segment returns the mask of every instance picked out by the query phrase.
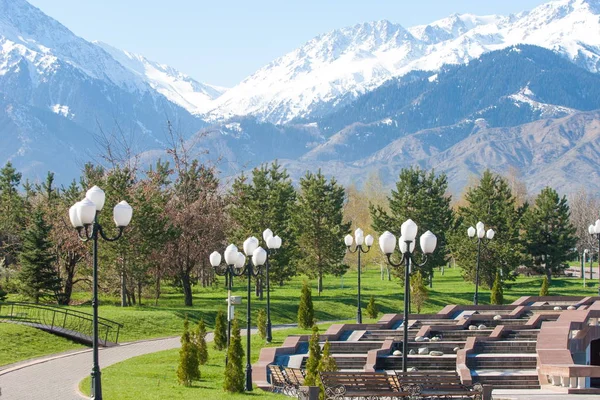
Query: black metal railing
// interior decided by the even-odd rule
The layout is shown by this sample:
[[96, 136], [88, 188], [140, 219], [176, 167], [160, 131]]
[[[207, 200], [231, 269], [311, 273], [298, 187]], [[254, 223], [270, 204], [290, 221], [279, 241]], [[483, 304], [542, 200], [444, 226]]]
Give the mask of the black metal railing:
[[[15, 323], [19, 323], [33, 326], [54, 333], [91, 344], [93, 331], [93, 318], [92, 314], [70, 309], [56, 306], [19, 302], [0, 302], [0, 320], [8, 320]], [[104, 318], [98, 318], [98, 325], [99, 330], [98, 337], [98, 341], [99, 345], [107, 346], [118, 343], [120, 330], [124, 325]]]

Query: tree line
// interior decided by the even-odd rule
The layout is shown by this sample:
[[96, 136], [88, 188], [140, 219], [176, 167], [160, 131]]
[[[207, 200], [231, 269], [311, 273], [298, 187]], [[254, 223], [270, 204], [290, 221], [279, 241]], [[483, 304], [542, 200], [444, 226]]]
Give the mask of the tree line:
[[[18, 292], [37, 302], [43, 300], [69, 305], [75, 288], [86, 290], [91, 286], [91, 247], [81, 242], [68, 222], [68, 208], [84, 196], [87, 189], [96, 184], [106, 191], [106, 209], [100, 215], [100, 222], [106, 230], [112, 225], [111, 206], [125, 199], [134, 209], [134, 218], [120, 241], [100, 245], [100, 290], [120, 297], [122, 306], [141, 304], [143, 299], [152, 298], [158, 303], [164, 284], [175, 285], [183, 294], [185, 306], [193, 305], [193, 286], [210, 287], [217, 279], [209, 261], [210, 252], [223, 250], [229, 242], [240, 245], [247, 236], [262, 238], [262, 230], [269, 228], [283, 239], [283, 246], [270, 257], [271, 280], [281, 286], [300, 273], [317, 280], [317, 294], [322, 292], [324, 275], [342, 276], [349, 268], [343, 236], [359, 226], [376, 236], [386, 230], [398, 235], [402, 222], [411, 217], [418, 225], [420, 232], [433, 231], [438, 239], [438, 247], [421, 273], [425, 281], [440, 267], [454, 259], [468, 282], [475, 279], [476, 247], [466, 235], [467, 228], [481, 221], [497, 235], [481, 253], [480, 282], [491, 288], [498, 273], [506, 280], [513, 279], [521, 269], [544, 274], [550, 279], [561, 271], [576, 252], [594, 248], [586, 228], [599, 210], [598, 200], [584, 192], [577, 193], [569, 201], [548, 186], [533, 198], [527, 197], [523, 186], [514, 175], [502, 176], [487, 170], [455, 201], [449, 193], [446, 175], [415, 168], [402, 169], [392, 192], [388, 193], [376, 176], [372, 176], [362, 189], [341, 186], [334, 178], [328, 179], [320, 172], [306, 172], [295, 188], [288, 173], [277, 161], [254, 168], [249, 174], [240, 174], [227, 189], [220, 181], [216, 169], [188, 156], [186, 152], [174, 146], [169, 162], [160, 160], [142, 172], [133, 164], [114, 164], [109, 168], [87, 163], [79, 179], [68, 186], [56, 186], [52, 172], [41, 185], [22, 181], [22, 175], [8, 162], [0, 171], [0, 301], [9, 292]], [[378, 248], [365, 255], [367, 262], [386, 265]], [[257, 295], [262, 295], [263, 282], [260, 277], [255, 280]], [[415, 258], [421, 257], [418, 247]]]

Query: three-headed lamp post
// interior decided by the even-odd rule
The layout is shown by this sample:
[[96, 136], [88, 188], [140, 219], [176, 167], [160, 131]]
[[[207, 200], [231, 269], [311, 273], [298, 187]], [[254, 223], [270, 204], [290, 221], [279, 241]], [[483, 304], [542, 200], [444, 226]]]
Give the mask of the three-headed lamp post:
[[[599, 259], [598, 276], [599, 282], [598, 291], [599, 297], [600, 295], [600, 219], [596, 220], [595, 224], [588, 227], [588, 231], [590, 235], [594, 238], [598, 240], [598, 261]], [[590, 279], [592, 278], [591, 273], [591, 268], [590, 271]], [[590, 253], [590, 260], [592, 256]], [[590, 262], [590, 266], [591, 264], [593, 262]]]
[[[365, 237], [362, 229], [356, 229], [354, 238], [350, 235], [346, 235], [344, 239], [348, 252], [353, 253], [357, 253], [358, 262], [357, 309], [357, 313], [356, 320], [358, 324], [362, 324], [361, 297], [361, 253], [365, 253], [369, 252], [374, 240], [373, 236], [369, 235]], [[353, 251], [351, 248], [354, 241], [356, 245]], [[362, 246], [365, 245], [366, 249]]]
[[487, 239], [484, 243], [486, 244], [494, 238], [495, 233], [493, 229], [488, 229], [486, 233], [484, 225], [480, 220], [476, 225], [476, 228], [470, 226], [467, 231], [468, 237], [472, 239], [477, 241], [477, 251], [476, 268], [475, 287], [475, 291], [473, 299], [473, 304], [478, 306], [478, 295], [479, 279], [480, 261], [481, 245], [483, 240]]
[[[408, 324], [410, 308], [410, 294], [409, 290], [410, 284], [410, 275], [413, 262], [413, 254], [418, 228], [415, 222], [410, 219], [401, 224], [401, 235], [398, 241], [398, 245], [402, 255], [402, 261], [398, 263], [392, 262], [391, 256], [395, 249], [396, 243], [396, 239], [394, 235], [387, 231], [382, 234], [379, 239], [379, 244], [382, 251], [386, 256], [389, 264], [394, 267], [399, 267], [404, 265], [404, 303], [403, 326], [402, 361], [402, 371], [407, 372], [408, 338]], [[437, 243], [437, 237], [431, 232], [427, 230], [420, 238], [420, 246], [425, 258], [422, 264], [416, 264], [419, 268], [425, 265], [427, 261], [427, 256], [435, 250]]]
[[282, 243], [282, 239], [278, 236], [273, 236], [273, 232], [269, 229], [266, 229], [263, 233], [263, 238], [267, 248], [266, 252], [267, 256], [265, 264], [266, 285], [267, 297], [267, 313], [266, 336], [266, 341], [270, 343], [272, 340], [272, 327], [270, 311], [270, 284], [269, 269], [270, 267], [269, 258], [273, 253], [276, 250], [280, 248]]
[[[243, 246], [244, 254], [240, 253], [236, 247], [232, 244], [228, 246], [225, 252], [226, 272], [222, 272], [224, 268], [219, 268], [221, 261], [220, 253], [214, 252], [210, 255], [210, 262], [217, 272], [224, 275], [229, 274], [229, 283], [232, 275], [238, 276], [246, 274], [247, 278], [247, 321], [246, 336], [247, 340], [246, 349], [246, 366], [245, 391], [252, 391], [251, 342], [251, 289], [252, 277], [256, 277], [261, 273], [262, 267], [265, 263], [267, 258], [267, 252], [260, 246], [257, 237], [249, 237], [244, 241]], [[230, 302], [231, 297], [229, 293], [228, 302]], [[230, 283], [227, 288], [230, 290]]]
[[[237, 247], [231, 243], [226, 249], [224, 253], [225, 259], [225, 265], [221, 264], [222, 259], [221, 254], [215, 251], [209, 255], [210, 262], [216, 273], [221, 276], [225, 276], [228, 291], [227, 298], [227, 304], [228, 308], [227, 315], [228, 324], [227, 339], [227, 348], [229, 348], [231, 335], [231, 324], [234, 316], [231, 291], [232, 291], [232, 281], [234, 276], [240, 276], [244, 274], [244, 269], [246, 258], [243, 253], [239, 252]], [[226, 356], [226, 365], [228, 360]]]
[[107, 236], [104, 231], [98, 220], [98, 216], [103, 208], [105, 201], [105, 192], [96, 185], [86, 192], [86, 197], [69, 208], [69, 212], [70, 222], [77, 231], [78, 235], [82, 241], [87, 242], [91, 240], [93, 243], [93, 296], [92, 300], [93, 314], [93, 365], [91, 373], [91, 399], [102, 400], [101, 377], [101, 373], [99, 365], [98, 350], [98, 253], [98, 238], [100, 237], [107, 241], [115, 241], [121, 237], [124, 229], [130, 222], [132, 218], [132, 208], [126, 201], [122, 201], [115, 206], [113, 210], [113, 218], [118, 230], [117, 234], [112, 237]]

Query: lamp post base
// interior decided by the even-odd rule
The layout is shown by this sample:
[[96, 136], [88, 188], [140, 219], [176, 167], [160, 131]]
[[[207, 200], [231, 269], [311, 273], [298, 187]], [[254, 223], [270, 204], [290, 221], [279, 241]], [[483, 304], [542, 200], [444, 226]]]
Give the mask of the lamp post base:
[[266, 325], [266, 340], [269, 344], [272, 340], [272, 325], [270, 321], [268, 321]]
[[357, 324], [362, 324], [362, 314], [360, 308], [357, 312], [357, 316], [356, 318]]
[[252, 369], [250, 365], [248, 364], [246, 367], [246, 372], [245, 387], [245, 391], [251, 391], [253, 390], [252, 385]]
[[101, 374], [99, 369], [97, 370], [93, 369], [91, 375], [91, 391], [90, 398], [96, 400], [102, 400], [101, 378]]

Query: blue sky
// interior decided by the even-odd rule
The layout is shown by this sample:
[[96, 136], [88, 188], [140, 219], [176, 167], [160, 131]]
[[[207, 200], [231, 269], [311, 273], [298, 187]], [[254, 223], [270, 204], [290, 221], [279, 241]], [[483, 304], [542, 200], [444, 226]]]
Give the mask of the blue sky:
[[76, 34], [88, 40], [100, 40], [117, 47], [141, 54], [152, 60], [170, 65], [202, 82], [231, 87], [270, 61], [300, 46], [315, 36], [334, 29], [369, 21], [386, 19], [407, 27], [434, 21], [454, 13], [493, 14], [508, 15], [533, 8], [546, 0], [307, 0], [167, 0], [27, 0], [32, 4], [63, 24]]

